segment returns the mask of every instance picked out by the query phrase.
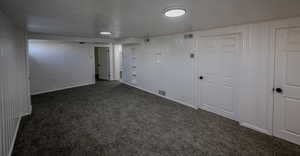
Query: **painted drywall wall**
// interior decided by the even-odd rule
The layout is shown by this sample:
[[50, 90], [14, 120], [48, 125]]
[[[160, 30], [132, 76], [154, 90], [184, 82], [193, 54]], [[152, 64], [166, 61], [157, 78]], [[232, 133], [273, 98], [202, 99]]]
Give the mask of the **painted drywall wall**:
[[[149, 92], [158, 93], [158, 90], [166, 91], [166, 96], [180, 102], [185, 103], [193, 107], [194, 100], [193, 96], [193, 89], [194, 73], [193, 60], [189, 56], [191, 50], [195, 49], [195, 45], [193, 40], [183, 40], [181, 34], [178, 35], [166, 36], [154, 38], [150, 38], [150, 42], [139, 45], [127, 45], [123, 46], [123, 66], [122, 68], [123, 72], [123, 76], [122, 80], [131, 84], [135, 85], [132, 81], [132, 76], [133, 70], [135, 70], [136, 76], [136, 86], [151, 91]], [[131, 68], [136, 64], [136, 69]], [[134, 59], [136, 63], [131, 63]]]
[[30, 82], [31, 94], [38, 94], [62, 89], [91, 84], [95, 83], [94, 73], [95, 75], [94, 54], [94, 45], [90, 44], [80, 44], [76, 42], [50, 41], [34, 40], [29, 40], [29, 52], [30, 74]]
[[[238, 94], [238, 114], [235, 120], [239, 121], [241, 125], [248, 127], [267, 134], [272, 134], [273, 92], [272, 93], [273, 83], [274, 59], [273, 41], [275, 28], [283, 27], [291, 26], [300, 26], [300, 18], [292, 18], [283, 20], [263, 22], [208, 30], [193, 32], [194, 39], [184, 39], [184, 34], [180, 34], [150, 38], [150, 42], [137, 45], [123, 46], [123, 61], [122, 65], [123, 75], [122, 81], [138, 88], [157, 94], [160, 89], [166, 91], [166, 97], [197, 109], [197, 104], [195, 101], [195, 87], [197, 75], [195, 75], [195, 60], [190, 58], [191, 53], [197, 54], [198, 46], [197, 41], [200, 36], [209, 36], [230, 34], [237, 33], [241, 34], [242, 47], [241, 52], [241, 62], [239, 71]], [[136, 83], [132, 83], [132, 57], [136, 57], [137, 66], [136, 73]]]
[[113, 47], [113, 64], [114, 80], [120, 80], [121, 63], [122, 59], [122, 45], [120, 44], [114, 44]]
[[22, 116], [31, 112], [29, 93], [28, 86], [27, 59], [25, 39], [25, 32], [21, 29], [15, 27], [5, 15], [0, 12], [0, 156], [9, 156], [13, 148], [14, 141], [17, 133], [19, 123]]

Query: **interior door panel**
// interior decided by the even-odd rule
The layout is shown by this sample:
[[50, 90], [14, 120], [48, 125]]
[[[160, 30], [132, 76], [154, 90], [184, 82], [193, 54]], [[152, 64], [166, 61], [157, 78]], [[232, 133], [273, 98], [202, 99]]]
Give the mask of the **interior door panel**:
[[276, 91], [274, 95], [274, 135], [281, 138], [288, 140], [297, 144], [300, 144], [300, 94], [300, 69], [299, 71], [300, 63], [300, 28], [287, 28], [283, 29], [278, 29], [276, 33], [276, 44], [275, 77], [275, 83]]
[[199, 108], [216, 113], [223, 116], [233, 119], [235, 119], [236, 115], [236, 108], [235, 110], [237, 104], [236, 99], [237, 98], [236, 83], [238, 82], [237, 75], [237, 70], [240, 57], [239, 58], [240, 42], [240, 37], [238, 33], [233, 35], [214, 36], [204, 37], [200, 37], [198, 43], [199, 47], [199, 51], [197, 59], [197, 76], [203, 76], [203, 79], [198, 80], [197, 83], [196, 101]]

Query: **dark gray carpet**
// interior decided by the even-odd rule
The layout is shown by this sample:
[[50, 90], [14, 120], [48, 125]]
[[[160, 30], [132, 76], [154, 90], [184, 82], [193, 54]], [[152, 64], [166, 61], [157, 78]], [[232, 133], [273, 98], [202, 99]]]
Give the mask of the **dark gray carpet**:
[[213, 156], [218, 155], [265, 156], [271, 155], [286, 156], [293, 156], [300, 155], [300, 147], [282, 140], [262, 134], [246, 128], [239, 126], [237, 122], [232, 121], [205, 111], [193, 109], [116, 82], [99, 82], [95, 85], [87, 86], [34, 96], [32, 97], [33, 109], [33, 114], [22, 119], [20, 128], [13, 153], [13, 156], [104, 156], [195, 156], [205, 155]]

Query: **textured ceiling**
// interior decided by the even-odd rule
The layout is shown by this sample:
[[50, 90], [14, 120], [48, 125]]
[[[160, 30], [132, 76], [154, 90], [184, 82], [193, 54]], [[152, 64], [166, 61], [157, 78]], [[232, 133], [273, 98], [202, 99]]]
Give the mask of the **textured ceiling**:
[[[113, 31], [113, 38], [138, 37], [149, 35], [152, 36], [167, 34], [225, 26], [279, 18], [300, 16], [300, 0], [0, 0], [0, 9], [11, 18], [19, 25], [26, 27], [29, 32], [40, 33], [75, 36], [90, 37], [101, 37], [99, 34], [100, 31]], [[188, 14], [182, 17], [175, 19], [171, 19], [167, 18], [162, 15], [162, 10], [168, 7], [183, 7], [188, 10]]]

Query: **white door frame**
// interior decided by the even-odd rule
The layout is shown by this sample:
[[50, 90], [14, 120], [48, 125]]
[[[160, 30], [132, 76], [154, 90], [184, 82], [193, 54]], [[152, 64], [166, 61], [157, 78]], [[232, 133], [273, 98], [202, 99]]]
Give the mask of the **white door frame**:
[[30, 89], [30, 82], [31, 84], [30, 77], [30, 72], [29, 51], [29, 39], [26, 37], [28, 36], [26, 32], [25, 36], [24, 41], [25, 46], [24, 44], [25, 52], [25, 66], [27, 67], [25, 67], [27, 83], [26, 85], [27, 89], [26, 87], [27, 93], [27, 97], [28, 109], [26, 113], [29, 114], [33, 113], [32, 112], [31, 96]]
[[[96, 45], [94, 46], [94, 50], [95, 52], [95, 48], [108, 47], [109, 49], [109, 71], [110, 77], [109, 75], [109, 80], [113, 80], [114, 76], [113, 67], [114, 69], [114, 65], [113, 56], [114, 58], [113, 54], [114, 56], [113, 51], [113, 45], [111, 42], [110, 44], [104, 45]], [[96, 67], [96, 63], [95, 61], [95, 65]], [[95, 73], [94, 74], [95, 76]]]
[[[291, 19], [288, 19], [275, 22], [271, 24], [270, 35], [270, 65], [269, 69], [271, 70], [269, 77], [268, 82], [271, 82], [268, 85], [270, 89], [270, 92], [275, 86], [275, 79], [276, 57], [276, 33], [279, 29], [288, 28], [300, 27], [300, 18], [295, 18]], [[269, 107], [268, 110], [272, 110], [272, 112], [269, 117], [268, 123], [269, 125], [269, 129], [271, 129], [273, 137], [274, 135], [274, 109], [275, 99], [274, 101], [275, 96], [273, 93], [272, 96], [269, 100], [269, 104], [268, 102]]]
[[[234, 95], [235, 93], [234, 99], [233, 110], [234, 114], [235, 115], [231, 116], [227, 114], [221, 114], [224, 116], [233, 120], [238, 121], [239, 121], [239, 94], [240, 76], [240, 72], [238, 71], [241, 71], [240, 66], [237, 66], [235, 70], [235, 80], [233, 85], [234, 87]], [[201, 37], [203, 38], [208, 37], [229, 36], [227, 35], [237, 35], [239, 38], [238, 43], [239, 41], [238, 46], [239, 50], [237, 58], [239, 58], [236, 63], [240, 65], [241, 63], [242, 55], [244, 47], [243, 44], [243, 33], [241, 32], [237, 32], [239, 33], [225, 33], [212, 35], [202, 36], [202, 35], [197, 39], [197, 43], [198, 44], [200, 43], [198, 42]], [[200, 94], [198, 89], [195, 87], [198, 87], [200, 82], [199, 83], [198, 76], [200, 75], [197, 75], [199, 71], [198, 63], [198, 59], [195, 59], [194, 63], [195, 71], [195, 77], [194, 84], [195, 82], [194, 88], [195, 86], [194, 93], [194, 106], [197, 106], [197, 108], [203, 109], [206, 110], [205, 107], [198, 106], [200, 104], [196, 102], [199, 102], [196, 97]], [[198, 50], [194, 52], [197, 56], [199, 53], [200, 47], [197, 45], [197, 48]], [[220, 112], [213, 112], [220, 115], [221, 115]]]
[[[243, 55], [247, 55], [248, 51], [249, 44], [248, 41], [249, 35], [249, 31], [248, 26], [238, 26], [234, 27], [229, 27], [216, 29], [204, 31], [197, 32], [197, 35], [194, 36], [200, 37], [219, 36], [226, 35], [239, 34], [240, 38], [240, 56], [239, 56], [242, 60], [243, 56]], [[240, 116], [240, 101], [241, 100], [237, 99], [237, 103], [234, 109], [236, 110], [236, 113], [234, 119], [235, 120], [241, 123]], [[197, 105], [197, 101], [196, 97], [197, 91], [196, 84], [198, 80], [196, 80], [197, 78], [197, 74], [195, 69], [194, 71], [194, 78], [195, 78], [193, 87], [194, 93], [194, 101], [193, 105], [195, 106]], [[240, 82], [241, 76], [240, 72], [239, 74], [238, 72], [237, 79], [239, 80], [237, 83], [238, 86], [242, 85], [241, 84], [241, 80]], [[193, 53], [196, 53], [198, 51], [199, 47], [199, 45], [196, 45], [196, 49], [192, 50]], [[239, 93], [239, 87], [237, 87], [237, 93]], [[239, 95], [236, 96], [239, 97]], [[236, 69], [239, 70], [241, 69]]]

